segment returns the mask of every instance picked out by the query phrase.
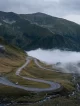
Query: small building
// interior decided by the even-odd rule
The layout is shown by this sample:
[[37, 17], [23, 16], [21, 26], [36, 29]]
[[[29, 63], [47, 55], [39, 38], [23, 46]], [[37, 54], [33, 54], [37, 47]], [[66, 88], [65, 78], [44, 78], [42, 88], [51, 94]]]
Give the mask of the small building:
[[0, 52], [4, 52], [5, 50], [5, 46], [0, 44]]

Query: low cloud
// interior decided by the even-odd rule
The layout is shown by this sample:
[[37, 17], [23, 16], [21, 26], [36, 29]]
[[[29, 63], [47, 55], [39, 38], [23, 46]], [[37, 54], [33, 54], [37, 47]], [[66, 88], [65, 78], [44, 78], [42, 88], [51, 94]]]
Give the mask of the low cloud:
[[60, 50], [56, 49], [58, 50], [44, 50], [39, 49], [32, 51], [28, 52], [28, 56], [29, 55], [38, 59], [48, 64], [52, 64], [53, 66], [54, 67], [58, 69], [63, 72], [72, 73], [80, 73], [80, 52], [65, 51]]

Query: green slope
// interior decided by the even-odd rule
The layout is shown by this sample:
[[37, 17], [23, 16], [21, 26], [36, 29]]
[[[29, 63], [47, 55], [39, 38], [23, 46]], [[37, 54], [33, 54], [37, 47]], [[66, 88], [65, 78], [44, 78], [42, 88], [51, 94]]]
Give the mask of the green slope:
[[27, 15], [23, 14], [21, 15], [10, 12], [9, 13], [1, 12], [0, 13], [0, 36], [4, 38], [9, 44], [15, 45], [25, 50], [30, 50], [39, 48], [48, 49], [58, 48], [61, 49], [75, 50], [79, 51], [80, 49], [80, 35], [79, 37], [80, 31], [80, 25], [74, 23], [66, 20], [50, 16], [42, 13], [28, 14]]
[[20, 15], [22, 18], [27, 19], [31, 22], [35, 24], [37, 24], [43, 27], [45, 27], [52, 31], [54, 33], [64, 35], [70, 35], [74, 36], [78, 35], [78, 32], [80, 35], [80, 25], [77, 24], [73, 22], [71, 22], [61, 18], [53, 17], [49, 15], [42, 13], [36, 13], [32, 14], [24, 14]]
[[80, 40], [80, 25], [79, 25], [75, 23], [61, 18], [53, 17], [49, 15], [42, 13], [36, 13], [32, 14], [21, 14], [20, 16], [25, 19], [29, 20], [31, 23], [36, 24], [42, 27], [49, 29], [49, 32], [50, 30], [53, 34], [54, 32], [56, 36], [49, 39], [48, 42], [50, 42], [49, 44], [49, 48], [65, 48], [75, 50], [79, 50], [80, 46], [79, 47], [80, 43], [79, 44]]

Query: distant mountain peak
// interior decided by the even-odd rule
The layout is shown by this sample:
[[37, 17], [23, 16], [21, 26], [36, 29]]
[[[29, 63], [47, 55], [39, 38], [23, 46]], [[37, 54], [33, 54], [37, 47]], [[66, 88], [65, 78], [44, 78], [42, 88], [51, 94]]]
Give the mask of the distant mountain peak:
[[34, 13], [28, 15], [32, 15], [40, 17], [51, 16], [49, 15], [44, 13], [38, 12]]
[[34, 13], [32, 14], [39, 15], [47, 15], [47, 14], [39, 12]]

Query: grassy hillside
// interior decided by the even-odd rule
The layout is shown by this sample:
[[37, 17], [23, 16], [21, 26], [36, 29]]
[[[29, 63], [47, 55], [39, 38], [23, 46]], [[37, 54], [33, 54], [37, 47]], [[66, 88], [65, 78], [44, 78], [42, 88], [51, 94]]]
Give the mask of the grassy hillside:
[[73, 22], [65, 20], [65, 19], [55, 17], [42, 13], [35, 13], [31, 14], [21, 14], [21, 18], [22, 17], [25, 19], [29, 20], [31, 23], [40, 25], [41, 26], [47, 28], [53, 32], [53, 33], [60, 34], [64, 36], [64, 35], [68, 35], [72, 36], [70, 35], [74, 36], [78, 35], [80, 32], [80, 25], [77, 24]]
[[8, 45], [4, 40], [3, 41], [1, 37], [0, 39], [0, 45], [3, 45], [5, 48], [6, 49], [2, 52], [0, 52], [0, 73], [3, 73], [8, 72], [13, 70], [17, 67], [18, 67], [24, 63], [25, 62], [25, 58], [26, 56], [24, 52], [20, 49], [14, 46]]
[[[38, 44], [37, 44], [38, 40], [43, 39], [41, 38], [50, 36], [54, 35], [48, 30], [49, 29], [43, 28], [34, 24], [32, 24], [27, 20], [22, 19], [24, 18], [20, 18], [20, 16], [14, 13], [10, 13], [0, 12], [0, 20], [2, 24], [1, 26], [0, 24], [0, 35], [4, 35], [2, 36], [8, 43], [12, 44], [17, 45], [17, 46], [23, 48], [21, 49], [25, 49], [28, 50], [26, 49], [36, 48], [34, 47], [38, 45], [39, 46]], [[33, 47], [29, 45], [31, 45], [35, 42], [37, 45], [34, 44], [35, 46]], [[11, 23], [12, 22], [14, 23]]]
[[[26, 60], [26, 54], [20, 49], [14, 46], [8, 45], [1, 37], [0, 40], [0, 45], [2, 45], [6, 48], [5, 49], [3, 53], [0, 50], [0, 77], [3, 76], [1, 77], [5, 77], [14, 83], [18, 82], [21, 85], [27, 87], [31, 87], [46, 88], [51, 86], [48, 85], [43, 83], [39, 83], [32, 81], [25, 80], [21, 78], [15, 74], [16, 70], [24, 64]], [[43, 94], [41, 93], [38, 95], [35, 93], [30, 92], [16, 88], [7, 86], [0, 84], [0, 103], [6, 103], [10, 102], [9, 103], [11, 102], [15, 103], [13, 102], [18, 102], [26, 100], [26, 102], [30, 102], [34, 101], [34, 102], [44, 98], [46, 95], [44, 92]], [[27, 101], [26, 99], [27, 97]]]
[[42, 13], [28, 14], [21, 14], [21, 15], [10, 12], [8, 13], [4, 12], [0, 12], [0, 36], [4, 38], [8, 43], [15, 45], [25, 50], [30, 50], [39, 48], [48, 49], [56, 48], [63, 49], [74, 50], [79, 51], [80, 49], [80, 25], [77, 24], [60, 18], [50, 16]]
[[[66, 49], [79, 50], [80, 46], [79, 47], [80, 35], [79, 37], [80, 33], [80, 25], [77, 24], [73, 22], [71, 22], [61, 18], [53, 17], [49, 15], [42, 13], [36, 13], [32, 14], [21, 14], [20, 16], [25, 19], [29, 20], [32, 24], [35, 24], [48, 29], [48, 30], [57, 36], [53, 37], [52, 37], [48, 39], [43, 40], [45, 46], [42, 48], [57, 48]], [[48, 43], [49, 45], [49, 46], [47, 45]]]
[[41, 69], [38, 67], [36, 65], [33, 60], [21, 73], [22, 76], [27, 76], [33, 78], [40, 78], [46, 80], [48, 80], [60, 83], [63, 87], [69, 91], [75, 90], [74, 89], [74, 84], [72, 84], [71, 79], [72, 81], [72, 76], [70, 74], [66, 74], [54, 71], [56, 70], [54, 68], [53, 71], [52, 71]]
[[[43, 106], [41, 105], [48, 106], [46, 105], [52, 106], [56, 106], [56, 103], [58, 103], [59, 105], [66, 106], [63, 104], [67, 103], [67, 105], [70, 104], [70, 106], [80, 106], [78, 105], [72, 105], [76, 103], [76, 99], [75, 102], [73, 97], [69, 98], [69, 101], [67, 97], [69, 93], [73, 91], [75, 88], [74, 89], [74, 84], [72, 82], [72, 76], [70, 74], [66, 74], [58, 73], [54, 70], [53, 71], [49, 71], [41, 69], [35, 65], [33, 61], [32, 60], [28, 66], [29, 67], [24, 68], [21, 73], [21, 75], [26, 76], [33, 78], [36, 78], [53, 81], [60, 83], [64, 88], [61, 92], [58, 92], [61, 96], [56, 99], [57, 98], [44, 102], [37, 103], [35, 102], [43, 100], [46, 96], [46, 95], [49, 96], [55, 94], [52, 92], [36, 93], [30, 92], [23, 90], [12, 87], [7, 86], [0, 84], [0, 103], [24, 103], [27, 105], [22, 105], [25, 106]], [[15, 75], [15, 71], [26, 62], [25, 61], [26, 56], [24, 52], [20, 49], [14, 46], [8, 45], [5, 41], [0, 38], [0, 44], [4, 46], [5, 48], [4, 53], [0, 52], [0, 76], [2, 76], [6, 77], [11, 81], [14, 83], [18, 82], [19, 84], [23, 86], [32, 87], [44, 88], [51, 87], [48, 85], [43, 83], [39, 83], [32, 81], [30, 81], [26, 80], [26, 81], [18, 76]], [[39, 63], [45, 67], [51, 68], [49, 67], [51, 66], [45, 66], [47, 65], [43, 64], [39, 61]], [[30, 103], [28, 102], [33, 103], [29, 105], [27, 104], [25, 103]], [[65, 102], [61, 102], [62, 98], [64, 101]], [[16, 106], [20, 106], [19, 104], [15, 105]], [[10, 105], [12, 106], [12, 104]]]
[[[26, 104], [28, 105], [25, 104], [22, 106], [79, 106], [79, 102], [80, 104], [79, 100], [71, 99], [63, 97], [57, 97], [59, 98], [54, 98], [50, 100], [47, 100], [45, 103], [45, 101], [38, 103], [34, 104], [36, 103], [32, 104]], [[17, 106], [21, 106], [23, 105], [14, 105]]]

